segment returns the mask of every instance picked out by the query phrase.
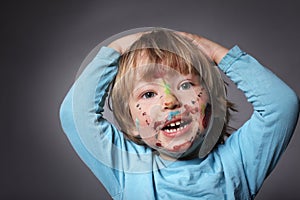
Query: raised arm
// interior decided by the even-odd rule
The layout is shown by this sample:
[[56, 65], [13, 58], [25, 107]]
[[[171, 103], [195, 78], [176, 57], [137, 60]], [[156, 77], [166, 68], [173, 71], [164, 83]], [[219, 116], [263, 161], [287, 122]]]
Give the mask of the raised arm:
[[110, 43], [108, 46], [109, 47], [113, 49], [121, 54], [123, 54], [134, 42], [140, 38], [143, 34], [142, 32], [138, 32], [140, 33], [131, 34], [120, 38]]
[[192, 43], [194, 44], [203, 52], [213, 61], [218, 65], [223, 58], [228, 52], [229, 50], [219, 44], [200, 36], [194, 34], [183, 32], [176, 32], [179, 34], [191, 40]]
[[64, 131], [78, 155], [93, 172], [106, 188], [112, 197], [119, 194], [123, 187], [123, 173], [129, 170], [138, 170], [142, 166], [137, 166], [135, 160], [143, 156], [138, 157], [136, 152], [146, 153], [144, 149], [124, 139], [123, 134], [112, 124], [103, 117], [104, 106], [108, 91], [109, 86], [117, 73], [118, 69], [118, 61], [120, 54], [140, 35], [130, 35], [113, 42], [107, 47], [102, 47], [92, 61], [88, 65], [72, 86], [61, 105], [60, 114], [61, 123]]
[[[213, 60], [218, 64], [220, 68], [244, 93], [248, 100], [253, 106], [254, 111], [250, 119], [239, 129], [220, 147], [220, 151], [225, 152], [223, 160], [231, 168], [227, 170], [238, 169], [244, 172], [251, 194], [255, 195], [261, 186], [265, 178], [274, 168], [289, 142], [295, 129], [299, 113], [299, 100], [295, 93], [282, 81], [270, 71], [262, 66], [258, 61], [246, 53], [240, 50], [237, 46], [229, 51], [225, 48], [204, 38], [191, 34], [181, 33], [190, 39]], [[239, 171], [235, 175], [240, 176]]]
[[[98, 53], [90, 64], [86, 68], [70, 89], [61, 105], [60, 112], [60, 118], [62, 127], [74, 149], [79, 156], [95, 175], [103, 184], [112, 196], [118, 194], [121, 187], [118, 178], [118, 174], [111, 166], [111, 154], [112, 144], [110, 135], [119, 135], [115, 128], [109, 124], [106, 120], [102, 118], [103, 107], [106, 95], [106, 90], [110, 82], [113, 78], [117, 71], [117, 61], [119, 57], [119, 53], [109, 48], [103, 47]], [[115, 187], [110, 187], [110, 185], [114, 185]]]

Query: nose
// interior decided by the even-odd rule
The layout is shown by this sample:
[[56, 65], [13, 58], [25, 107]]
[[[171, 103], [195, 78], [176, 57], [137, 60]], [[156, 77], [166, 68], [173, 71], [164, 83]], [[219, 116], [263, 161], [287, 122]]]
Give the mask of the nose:
[[172, 109], [170, 110], [178, 108], [181, 106], [181, 103], [180, 103], [175, 95], [171, 93], [167, 93], [169, 94], [165, 94], [165, 96], [163, 98], [163, 105], [164, 109]]

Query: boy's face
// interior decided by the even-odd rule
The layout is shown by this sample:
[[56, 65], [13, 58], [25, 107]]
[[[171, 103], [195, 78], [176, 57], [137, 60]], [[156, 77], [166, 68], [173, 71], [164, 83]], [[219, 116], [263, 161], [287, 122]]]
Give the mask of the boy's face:
[[205, 87], [200, 81], [199, 75], [191, 74], [184, 75], [166, 66], [160, 67], [166, 70], [157, 70], [157, 72], [149, 74], [143, 74], [143, 77], [139, 76], [139, 72], [142, 67], [147, 67], [147, 65], [136, 68], [137, 74], [132, 94], [129, 100], [129, 106], [132, 118], [135, 123], [136, 128], [135, 135], [139, 135], [146, 144], [151, 147], [158, 150], [163, 156], [174, 155], [179, 155], [187, 151], [207, 127], [210, 116], [209, 96]]

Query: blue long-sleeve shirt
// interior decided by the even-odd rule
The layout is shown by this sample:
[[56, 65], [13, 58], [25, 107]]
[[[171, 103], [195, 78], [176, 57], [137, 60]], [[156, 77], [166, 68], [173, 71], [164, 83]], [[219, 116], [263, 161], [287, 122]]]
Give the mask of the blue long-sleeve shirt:
[[250, 119], [229, 137], [224, 144], [217, 147], [205, 158], [174, 162], [165, 160], [153, 153], [150, 148], [138, 145], [125, 139], [122, 133], [111, 123], [103, 118], [103, 109], [109, 84], [117, 73], [119, 53], [107, 47], [102, 47], [96, 56], [76, 81], [63, 101], [60, 112], [62, 126], [73, 147], [81, 158], [105, 187], [113, 199], [147, 200], [152, 199], [231, 199], [253, 199], [261, 187], [264, 180], [273, 169], [281, 155], [288, 145], [297, 122], [299, 111], [299, 100], [293, 91], [278, 78], [249, 55], [243, 52], [236, 46], [229, 51], [219, 64], [220, 69], [244, 92], [248, 100], [253, 106], [254, 111]]

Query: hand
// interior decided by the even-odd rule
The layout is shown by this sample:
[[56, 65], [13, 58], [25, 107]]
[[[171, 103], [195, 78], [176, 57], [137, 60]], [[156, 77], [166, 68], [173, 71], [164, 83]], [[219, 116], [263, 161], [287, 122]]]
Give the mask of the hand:
[[137, 33], [125, 36], [118, 39], [109, 44], [108, 47], [112, 48], [119, 52], [121, 54], [122, 54], [137, 40], [145, 33], [141, 32], [138, 32], [140, 33]]
[[229, 50], [226, 48], [220, 45], [205, 38], [194, 34], [183, 32], [175, 32], [178, 34], [189, 39], [194, 44], [203, 52], [212, 60], [217, 64], [221, 61], [223, 57], [227, 54]]

